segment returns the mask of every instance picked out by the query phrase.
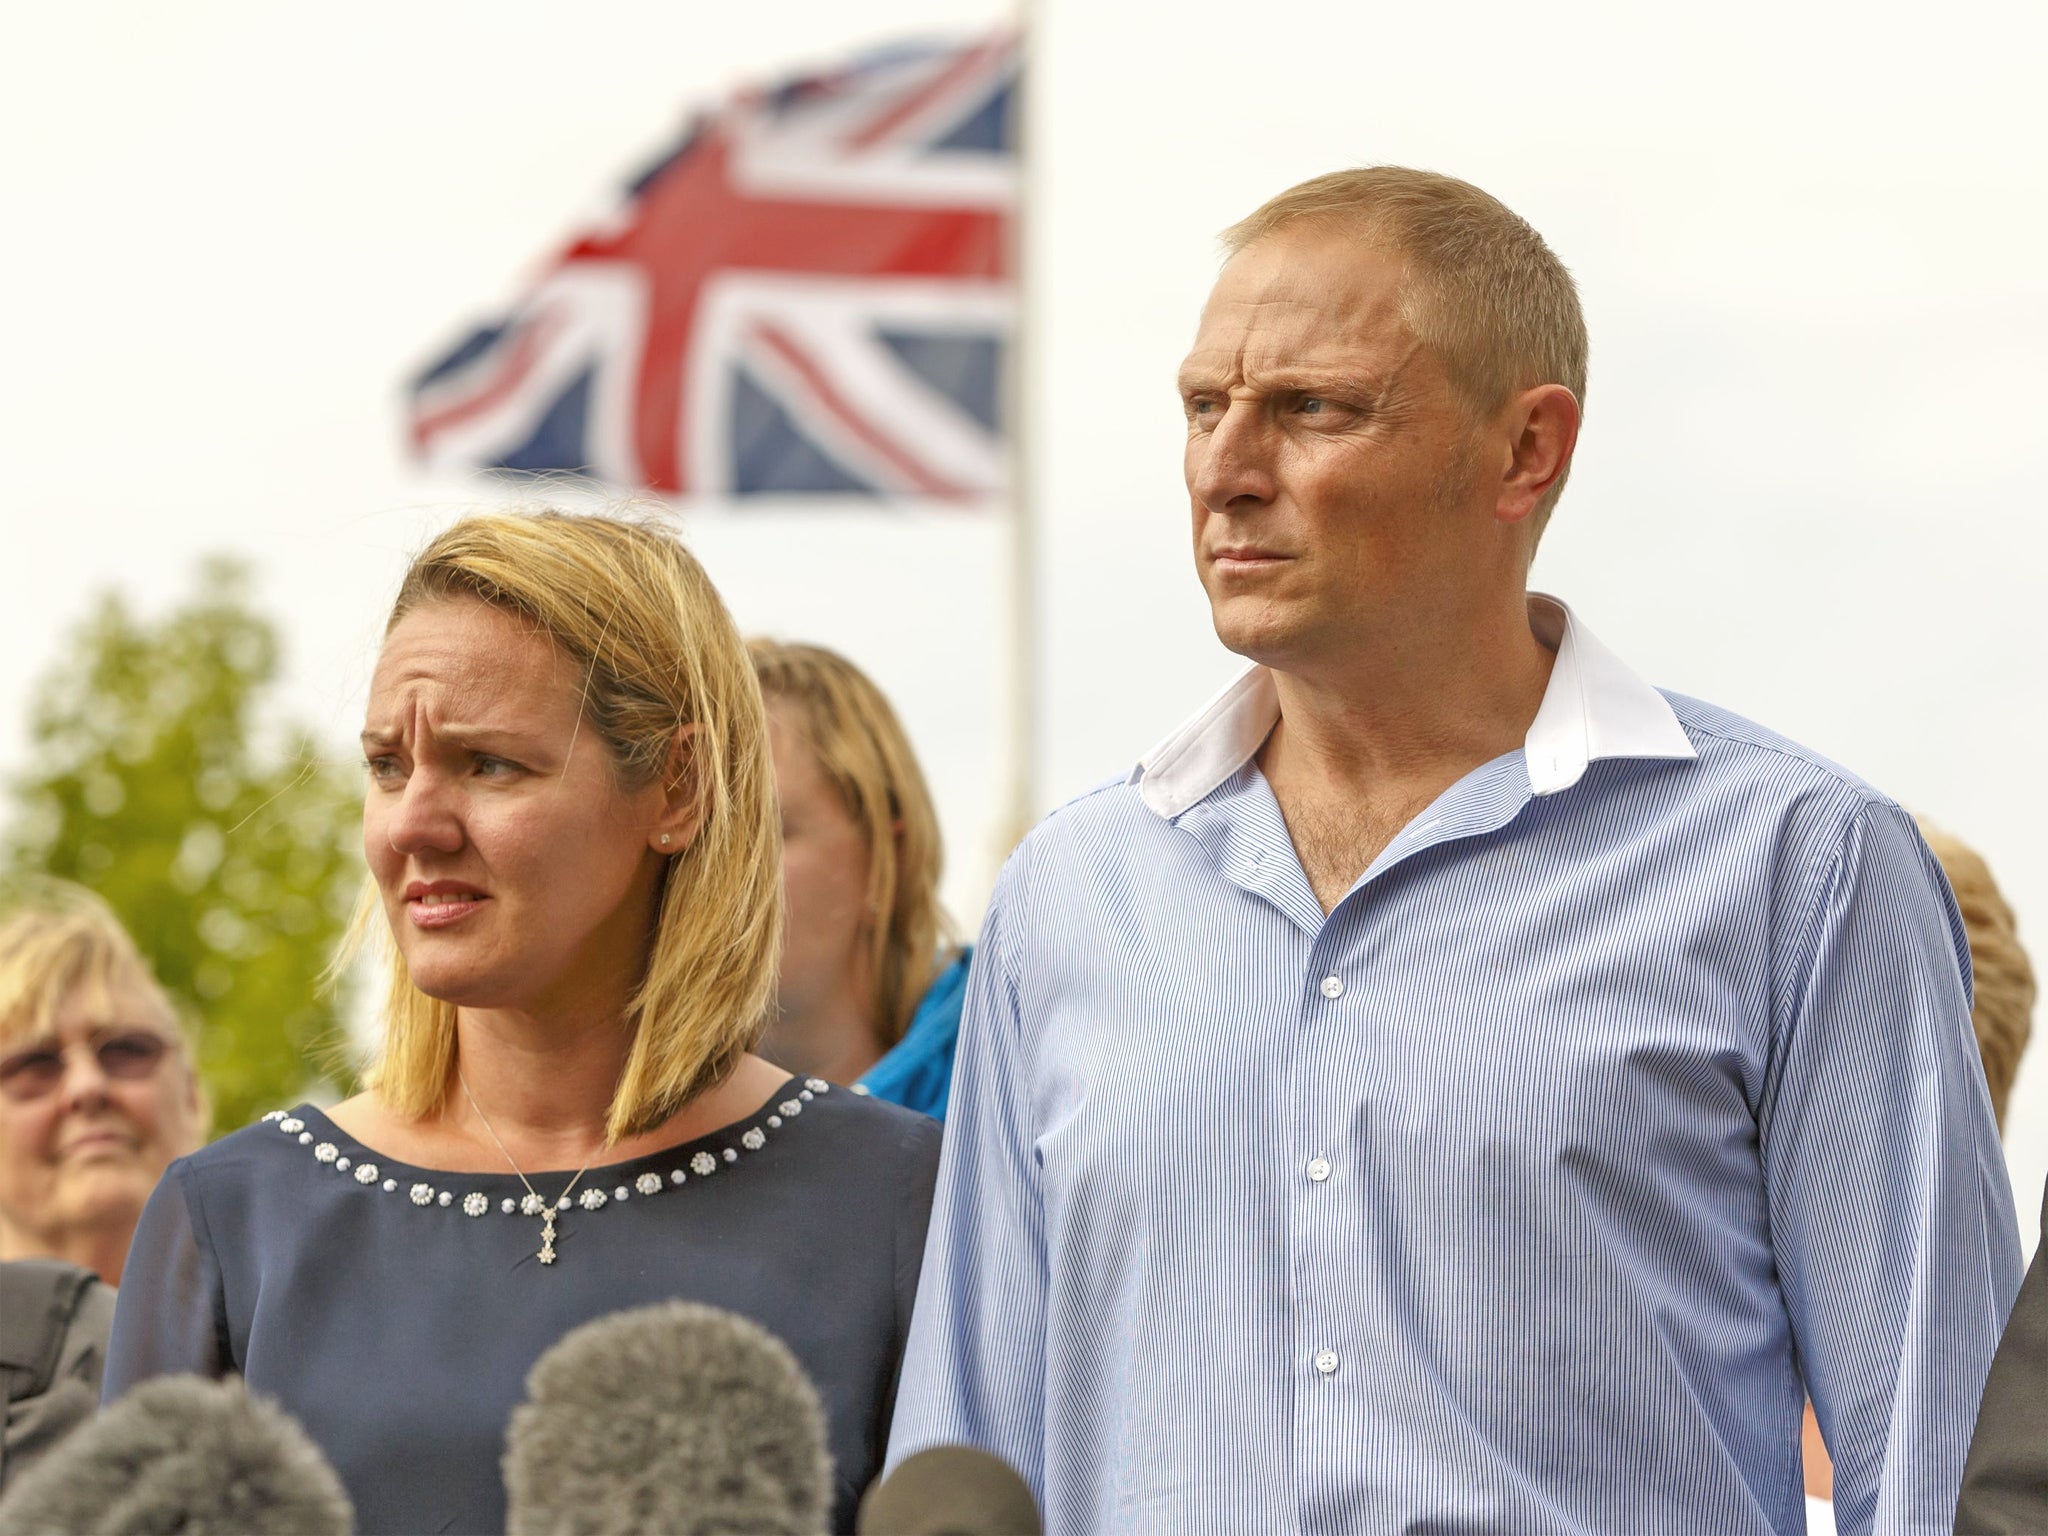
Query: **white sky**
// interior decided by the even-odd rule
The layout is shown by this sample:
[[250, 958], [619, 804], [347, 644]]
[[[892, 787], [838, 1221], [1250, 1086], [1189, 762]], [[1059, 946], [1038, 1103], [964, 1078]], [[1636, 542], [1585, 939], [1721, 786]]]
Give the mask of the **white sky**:
[[[1050, 0], [1037, 7], [1029, 399], [1042, 544], [1045, 702], [1036, 749], [1042, 806], [1122, 768], [1229, 674], [1188, 563], [1173, 374], [1214, 268], [1213, 233], [1283, 185], [1331, 167], [1386, 159], [1452, 171], [1494, 191], [1540, 228], [1580, 278], [1595, 342], [1587, 435], [1536, 574], [1650, 678], [1743, 712], [1836, 758], [1985, 851], [2048, 970], [2048, 705], [2039, 637], [2048, 594], [2039, 380], [2048, 351], [2048, 94], [2038, 89], [2048, 12], [2037, 5], [1602, 4], [1251, 8], [1218, 0]], [[6, 359], [0, 382], [0, 773], [21, 766], [27, 691], [93, 592], [113, 584], [153, 609], [185, 590], [202, 551], [243, 552], [289, 641], [288, 707], [348, 751], [378, 619], [408, 550], [482, 488], [413, 474], [400, 456], [400, 381], [469, 322], [504, 302], [563, 232], [724, 90], [908, 35], [971, 33], [1005, 13], [970, 0], [784, 0], [771, 7], [366, 1], [344, 8], [190, 0], [9, 8], [0, 39], [15, 66], [4, 98]], [[999, 835], [1001, 534], [989, 520], [789, 514], [691, 517], [689, 534], [746, 628], [833, 642], [870, 667], [900, 703], [939, 791], [954, 853], [949, 893], [963, 916], [979, 912]], [[2023, 1074], [2008, 1145], [2029, 1242], [2048, 1156], [2048, 1047]]]

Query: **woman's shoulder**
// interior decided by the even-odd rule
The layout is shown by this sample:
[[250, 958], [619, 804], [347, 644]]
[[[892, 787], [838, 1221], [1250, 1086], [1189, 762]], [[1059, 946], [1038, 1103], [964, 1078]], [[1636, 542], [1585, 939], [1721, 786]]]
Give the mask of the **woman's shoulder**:
[[183, 1181], [198, 1180], [210, 1187], [254, 1176], [273, 1182], [282, 1170], [302, 1165], [309, 1174], [334, 1155], [323, 1151], [317, 1110], [303, 1103], [293, 1108], [270, 1111], [258, 1120], [225, 1135], [170, 1164], [165, 1176]]
[[[856, 1087], [845, 1087], [814, 1078], [791, 1078], [788, 1088], [802, 1113], [813, 1116], [818, 1129], [829, 1132], [835, 1156], [861, 1156], [898, 1159], [914, 1165], [936, 1160], [942, 1132], [940, 1123], [928, 1116], [872, 1095]], [[778, 1107], [787, 1114], [787, 1101]]]

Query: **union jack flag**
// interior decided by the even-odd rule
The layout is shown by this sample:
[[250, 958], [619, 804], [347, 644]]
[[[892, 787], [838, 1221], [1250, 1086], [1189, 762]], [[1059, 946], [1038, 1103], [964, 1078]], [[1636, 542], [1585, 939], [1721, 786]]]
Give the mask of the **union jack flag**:
[[1007, 34], [969, 47], [899, 49], [867, 57], [842, 70], [736, 96], [629, 187], [614, 216], [574, 238], [508, 315], [478, 329], [411, 382], [410, 429], [415, 453], [430, 466], [583, 472], [614, 483], [694, 496], [826, 495], [973, 498], [1001, 490], [1005, 476], [1001, 411], [1003, 356], [1012, 316], [1009, 231], [1016, 179], [1011, 110], [1019, 59]]

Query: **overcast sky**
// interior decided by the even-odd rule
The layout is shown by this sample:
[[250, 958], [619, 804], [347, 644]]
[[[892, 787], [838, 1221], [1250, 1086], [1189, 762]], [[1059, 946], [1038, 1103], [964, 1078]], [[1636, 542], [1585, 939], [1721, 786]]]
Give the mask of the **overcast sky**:
[[[1827, 753], [1983, 849], [2048, 961], [2048, 707], [2040, 639], [2048, 598], [2039, 382], [2048, 353], [2048, 121], [2037, 76], [2048, 20], [2040, 5], [1655, 7], [1632, 4], [1275, 7], [1053, 0], [1036, 8], [1029, 183], [1030, 413], [1042, 573], [1044, 704], [1035, 746], [1041, 807], [1124, 767], [1229, 674], [1189, 565], [1172, 375], [1215, 267], [1214, 233], [1286, 183], [1341, 165], [1391, 159], [1465, 175], [1531, 218], [1580, 278], [1595, 344], [1586, 434], [1535, 576], [1652, 680], [1730, 706]], [[0, 31], [15, 67], [0, 109], [7, 161], [4, 555], [0, 579], [0, 772], [20, 767], [28, 689], [94, 592], [114, 585], [154, 610], [185, 590], [202, 551], [241, 551], [290, 646], [284, 707], [348, 750], [380, 616], [408, 550], [484, 488], [415, 474], [401, 458], [400, 382], [457, 331], [507, 300], [559, 237], [723, 91], [903, 37], [973, 34], [1006, 12], [960, 0], [582, 6], [365, 1], [346, 8], [190, 0], [185, 3], [11, 7]], [[1001, 816], [1000, 526], [954, 514], [845, 515], [791, 510], [742, 517], [690, 511], [686, 530], [747, 628], [839, 644], [897, 697], [939, 790], [954, 854], [949, 896], [972, 919], [986, 894]], [[2024, 1074], [2009, 1146], [2028, 1241], [2048, 1156], [2048, 1046]]]

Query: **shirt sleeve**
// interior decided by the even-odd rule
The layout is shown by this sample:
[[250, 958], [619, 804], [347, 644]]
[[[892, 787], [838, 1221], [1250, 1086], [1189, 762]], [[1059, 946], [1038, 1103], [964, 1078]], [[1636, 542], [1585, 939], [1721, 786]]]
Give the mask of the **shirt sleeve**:
[[110, 1404], [139, 1382], [162, 1375], [188, 1373], [218, 1379], [236, 1369], [227, 1342], [223, 1288], [220, 1271], [188, 1185], [189, 1173], [181, 1161], [171, 1164], [145, 1206], [123, 1268], [101, 1390], [101, 1403]]
[[2019, 1243], [2010, 1187], [1969, 1020], [1968, 945], [1946, 880], [1906, 815], [1889, 803], [1866, 803], [1806, 884], [1811, 897], [1778, 942], [1776, 1077], [1759, 1120], [1773, 1247], [1802, 1374], [1834, 1464], [1835, 1517], [1844, 1535], [1950, 1529], [1965, 1455], [1988, 1366], [2020, 1279]]
[[891, 1466], [919, 1450], [944, 1443], [975, 1446], [1000, 1457], [1020, 1473], [1043, 1503], [1043, 1403], [1046, 1264], [1039, 1179], [1030, 1126], [1031, 1071], [1020, 1025], [1017, 982], [1003, 935], [1017, 899], [1021, 853], [1006, 868], [989, 908], [970, 974], [929, 1238], [926, 1246], [889, 1457]]

